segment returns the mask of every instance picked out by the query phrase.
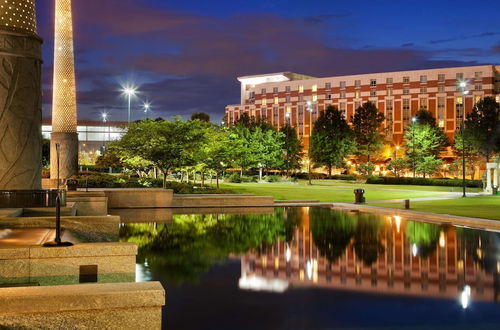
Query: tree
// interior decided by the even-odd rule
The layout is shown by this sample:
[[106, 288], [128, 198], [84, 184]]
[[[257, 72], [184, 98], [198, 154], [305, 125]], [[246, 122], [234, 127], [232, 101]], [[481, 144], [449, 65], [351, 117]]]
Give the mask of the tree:
[[101, 168], [118, 168], [125, 167], [123, 163], [120, 158], [120, 156], [116, 151], [112, 149], [108, 149], [108, 151], [102, 155], [97, 158], [96, 163], [96, 167]]
[[228, 129], [222, 126], [213, 126], [210, 130], [206, 147], [204, 154], [205, 158], [204, 162], [209, 169], [215, 171], [216, 175], [216, 180], [217, 188], [219, 188], [219, 178], [222, 172], [227, 168], [231, 161], [229, 149], [233, 148], [230, 141]]
[[415, 117], [416, 121], [420, 124], [424, 124], [429, 125], [433, 127], [436, 127], [436, 121], [431, 112], [425, 109], [420, 109], [420, 110], [416, 112]]
[[201, 143], [206, 137], [206, 125], [202, 125], [199, 120], [185, 122], [176, 118], [172, 121], [160, 120], [145, 120], [130, 124], [126, 133], [121, 139], [113, 144], [122, 154], [130, 156], [138, 156], [150, 162], [163, 173], [163, 185], [165, 188], [167, 175], [171, 170], [196, 164], [195, 157], [199, 150]]
[[288, 176], [290, 173], [295, 170], [300, 169], [301, 165], [300, 163], [303, 156], [301, 140], [298, 137], [296, 129], [287, 123], [286, 125], [282, 127], [280, 131], [282, 134], [282, 148], [284, 153], [284, 157], [283, 168]]
[[48, 139], [42, 138], [42, 167], [45, 168], [49, 168], [50, 166], [50, 140]]
[[197, 119], [206, 122], [210, 122], [210, 115], [206, 113], [202, 112], [196, 112], [191, 115], [191, 120], [195, 120]]
[[321, 112], [319, 117], [314, 124], [311, 139], [310, 157], [311, 157], [316, 166], [326, 166], [331, 177], [332, 167], [336, 166], [339, 167], [343, 165], [344, 160], [348, 155], [353, 153], [356, 149], [352, 131], [342, 114], [338, 109], [332, 106], [328, 106], [325, 111]]
[[424, 179], [427, 175], [431, 175], [437, 172], [438, 172], [442, 165], [442, 160], [437, 158], [433, 155], [429, 155], [431, 156], [425, 156], [417, 161], [416, 166], [416, 172], [423, 174]]
[[400, 158], [395, 158], [397, 159], [392, 159], [388, 164], [387, 169], [393, 172], [396, 177], [400, 177], [408, 167], [408, 162], [406, 159]]
[[500, 151], [500, 104], [492, 97], [486, 97], [479, 101], [474, 107], [471, 113], [467, 115], [467, 119], [465, 123], [465, 128], [473, 132], [471, 134], [475, 136], [480, 142], [480, 149], [482, 154], [486, 157], [486, 161], [489, 162], [492, 153]]
[[458, 171], [462, 174], [463, 167], [463, 163], [462, 158], [465, 154], [466, 162], [466, 171], [470, 174], [472, 179], [474, 178], [476, 167], [479, 167], [479, 164], [481, 156], [481, 152], [483, 144], [483, 134], [476, 129], [470, 126], [466, 126], [465, 128], [460, 130], [455, 136], [454, 151], [461, 159], [456, 161], [456, 165], [458, 166]]
[[410, 167], [413, 171], [415, 177], [417, 163], [423, 159], [424, 157], [433, 155], [437, 157], [447, 144], [447, 140], [443, 130], [440, 128], [430, 124], [427, 122], [421, 123], [417, 120], [410, 125], [409, 125], [405, 134], [406, 152], [410, 162]]
[[352, 126], [355, 139], [356, 140], [357, 154], [362, 155], [367, 157], [367, 163], [371, 163], [371, 156], [379, 152], [383, 146], [383, 136], [381, 126], [385, 118], [383, 114], [379, 112], [374, 103], [370, 102], [366, 102], [356, 110], [355, 114], [351, 118]]

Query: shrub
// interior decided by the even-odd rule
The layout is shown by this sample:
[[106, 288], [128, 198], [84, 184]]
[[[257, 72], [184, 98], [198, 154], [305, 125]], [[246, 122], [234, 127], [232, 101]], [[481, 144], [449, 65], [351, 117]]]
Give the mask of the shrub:
[[276, 182], [280, 182], [284, 181], [284, 178], [278, 175], [270, 175], [265, 177], [264, 176], [264, 180], [271, 183]]
[[352, 181], [356, 181], [357, 179], [357, 177], [356, 176], [348, 175], [333, 175], [332, 178], [334, 180]]
[[[440, 179], [424, 178], [402, 177], [392, 177], [372, 176], [367, 179], [366, 184], [378, 184], [401, 185], [415, 185], [436, 186], [462, 187], [462, 179]], [[482, 180], [466, 180], [466, 187], [477, 188], [482, 188]]]

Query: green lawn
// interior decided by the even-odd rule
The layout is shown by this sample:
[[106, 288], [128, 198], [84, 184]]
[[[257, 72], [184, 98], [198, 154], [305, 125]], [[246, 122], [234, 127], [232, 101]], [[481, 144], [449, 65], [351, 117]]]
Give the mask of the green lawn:
[[[500, 196], [480, 196], [476, 197], [469, 197], [456, 199], [428, 201], [412, 202], [411, 205], [411, 209], [413, 210], [436, 213], [481, 218], [500, 220]], [[386, 203], [382, 204], [373, 204], [378, 206], [398, 208], [402, 208], [402, 203]]]
[[[314, 180], [312, 185], [308, 185], [306, 181], [301, 181], [297, 184], [283, 183], [226, 183], [221, 185], [222, 188], [227, 188], [237, 193], [249, 193], [257, 195], [263, 195], [272, 196], [277, 200], [300, 200], [309, 199], [318, 200], [322, 202], [353, 202], [354, 198], [353, 190], [356, 188], [362, 188], [366, 191], [365, 196], [368, 202], [378, 200], [442, 196], [452, 191], [461, 191], [456, 187], [411, 186], [409, 185], [376, 185], [341, 181], [325, 180]], [[477, 191], [477, 189], [472, 189], [469, 191]]]

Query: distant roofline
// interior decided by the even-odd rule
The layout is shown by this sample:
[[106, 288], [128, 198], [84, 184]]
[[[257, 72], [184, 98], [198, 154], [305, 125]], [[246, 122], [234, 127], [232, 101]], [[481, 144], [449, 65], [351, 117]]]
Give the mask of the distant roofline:
[[[107, 127], [111, 127], [109, 126], [116, 127], [121, 126], [128, 125], [128, 122], [124, 121], [108, 121], [104, 122], [100, 121], [84, 120], [80, 120], [77, 122], [77, 126], [90, 126]], [[48, 125], [48, 126], [52, 125], [52, 120], [50, 119], [46, 119], [42, 121], [42, 125]]]
[[[375, 75], [392, 73], [405, 72], [413, 72], [435, 70], [448, 70], [464, 68], [485, 67], [492, 67], [496, 70], [500, 70], [500, 64], [479, 64], [477, 65], [469, 65], [450, 67], [441, 67], [420, 69], [410, 70], [400, 70], [380, 72], [372, 72], [352, 74], [338, 75], [332, 76], [316, 77], [312, 77], [308, 79], [319, 79], [336, 78], [357, 76], [371, 75], [369, 74]], [[287, 74], [304, 75], [291, 72], [279, 72], [277, 73], [271, 73], [259, 75], [246, 76], [238, 77], [237, 80], [244, 79], [249, 79], [254, 78], [271, 76], [278, 75], [285, 75]], [[299, 79], [295, 81], [306, 80], [306, 79]], [[269, 82], [265, 84], [272, 84], [272, 82]]]

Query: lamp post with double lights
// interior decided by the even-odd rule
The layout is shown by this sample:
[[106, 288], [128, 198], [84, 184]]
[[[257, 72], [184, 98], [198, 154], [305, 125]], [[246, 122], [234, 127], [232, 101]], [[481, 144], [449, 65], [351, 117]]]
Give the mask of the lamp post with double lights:
[[463, 196], [461, 197], [466, 197], [466, 162], [465, 155], [466, 151], [465, 142], [465, 98], [469, 93], [467, 86], [467, 81], [462, 81], [458, 84], [462, 95], [461, 118], [461, 124], [462, 146], [462, 180]]
[[125, 87], [123, 90], [124, 95], [127, 96], [128, 100], [128, 124], [130, 124], [131, 120], [131, 99], [134, 95], [135, 96], [137, 90], [133, 87]]
[[143, 105], [143, 109], [144, 113], [148, 113], [146, 112], [150, 111], [151, 107], [151, 103], [149, 102], [144, 102]]

